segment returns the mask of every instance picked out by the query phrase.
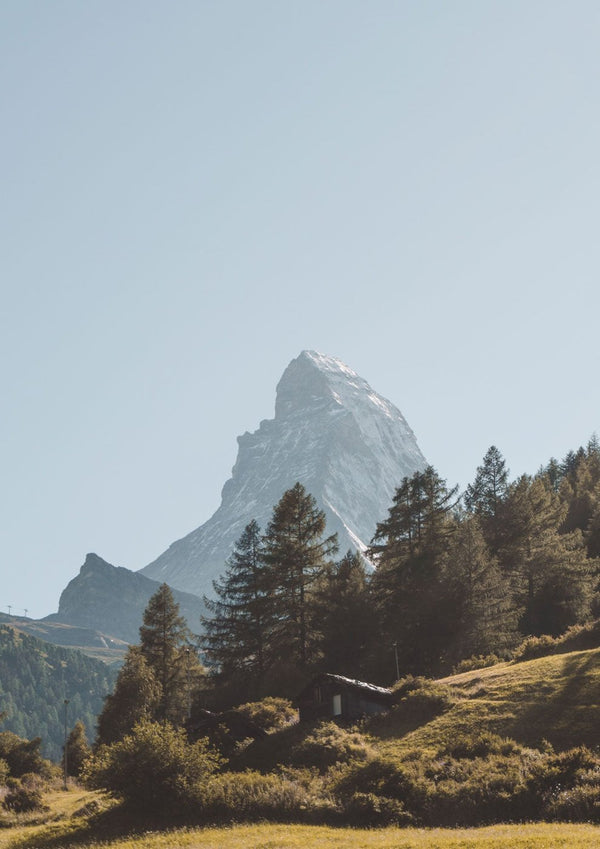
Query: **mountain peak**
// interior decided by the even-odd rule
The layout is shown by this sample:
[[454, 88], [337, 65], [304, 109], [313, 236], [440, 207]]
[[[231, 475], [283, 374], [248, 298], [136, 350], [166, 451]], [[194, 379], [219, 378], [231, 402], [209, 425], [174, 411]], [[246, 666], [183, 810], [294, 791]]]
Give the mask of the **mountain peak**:
[[227, 555], [249, 521], [254, 519], [265, 528], [282, 493], [299, 481], [313, 495], [327, 517], [328, 533], [338, 531], [342, 553], [349, 548], [366, 549], [374, 533], [377, 523], [385, 518], [396, 488], [405, 476], [425, 467], [426, 461], [419, 449], [413, 433], [401, 413], [392, 403], [375, 392], [366, 381], [339, 359], [305, 349], [286, 368], [277, 386], [274, 419], [262, 421], [258, 430], [238, 437], [239, 451], [230, 479], [224, 484], [221, 505], [211, 519], [183, 539], [175, 543], [155, 561], [142, 570], [144, 574], [190, 592], [211, 595], [212, 581], [224, 572]]

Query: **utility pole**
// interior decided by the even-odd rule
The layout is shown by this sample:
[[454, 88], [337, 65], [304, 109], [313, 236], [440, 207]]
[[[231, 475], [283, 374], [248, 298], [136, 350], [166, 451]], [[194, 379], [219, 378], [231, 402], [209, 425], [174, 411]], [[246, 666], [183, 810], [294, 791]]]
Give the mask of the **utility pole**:
[[400, 678], [399, 665], [398, 654], [397, 641], [393, 641], [393, 645], [395, 657], [396, 675], [397, 682]]
[[190, 648], [186, 646], [185, 650], [186, 660], [186, 667], [187, 699], [187, 720], [189, 721], [191, 714], [191, 698], [190, 675]]
[[68, 710], [69, 700], [64, 698], [64, 754], [63, 758], [64, 770], [64, 790], [68, 789], [67, 781], [68, 769], [67, 739], [68, 727]]
[[8, 609], [9, 617], [11, 614], [12, 606], [13, 605], [9, 604], [7, 605]]

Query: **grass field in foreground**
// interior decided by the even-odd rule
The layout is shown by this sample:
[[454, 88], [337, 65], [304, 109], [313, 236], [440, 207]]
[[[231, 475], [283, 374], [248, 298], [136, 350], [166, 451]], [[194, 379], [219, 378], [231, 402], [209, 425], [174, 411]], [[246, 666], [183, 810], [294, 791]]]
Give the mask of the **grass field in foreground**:
[[502, 825], [476, 829], [434, 829], [430, 830], [389, 828], [378, 830], [338, 829], [323, 827], [276, 825], [252, 825], [218, 829], [192, 829], [141, 835], [107, 842], [71, 842], [62, 839], [59, 824], [52, 827], [0, 833], [0, 848], [5, 849], [88, 849], [597, 849], [600, 845], [600, 828], [589, 825], [555, 824]]

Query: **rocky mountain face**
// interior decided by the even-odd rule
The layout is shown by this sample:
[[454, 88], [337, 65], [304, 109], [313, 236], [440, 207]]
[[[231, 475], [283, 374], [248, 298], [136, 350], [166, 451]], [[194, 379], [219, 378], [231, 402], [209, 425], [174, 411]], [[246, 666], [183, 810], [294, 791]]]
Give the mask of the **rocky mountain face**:
[[378, 522], [386, 517], [395, 489], [404, 477], [424, 468], [427, 462], [419, 449], [414, 435], [400, 411], [340, 360], [311, 351], [303, 351], [286, 369], [277, 387], [274, 419], [264, 420], [256, 431], [238, 437], [239, 450], [231, 479], [224, 484], [221, 505], [212, 517], [200, 527], [171, 545], [160, 557], [140, 571], [146, 576], [198, 595], [213, 595], [212, 581], [222, 574], [233, 545], [251, 519], [256, 519], [264, 530], [275, 506], [285, 491], [299, 481], [314, 497], [327, 516], [327, 533], [337, 531], [342, 554], [349, 548], [362, 550], [369, 544]]
[[[111, 565], [95, 554], [88, 554], [79, 574], [69, 583], [60, 596], [58, 612], [47, 617], [40, 622], [62, 624], [95, 630], [128, 643], [139, 643], [139, 628], [142, 623], [144, 611], [150, 598], [158, 589], [162, 580], [158, 582], [137, 572]], [[191, 630], [196, 633], [200, 630], [200, 616], [205, 611], [201, 598], [174, 589], [173, 595]], [[65, 644], [62, 640], [71, 638], [68, 633], [51, 641]]]

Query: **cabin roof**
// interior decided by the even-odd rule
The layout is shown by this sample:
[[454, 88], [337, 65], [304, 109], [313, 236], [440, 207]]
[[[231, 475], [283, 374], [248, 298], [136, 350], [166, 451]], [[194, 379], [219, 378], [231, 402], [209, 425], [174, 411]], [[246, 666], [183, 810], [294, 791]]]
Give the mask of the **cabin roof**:
[[390, 689], [332, 673], [322, 673], [314, 677], [310, 681], [298, 696], [298, 700], [308, 695], [312, 687], [320, 683], [327, 682], [336, 683], [345, 688], [360, 692], [362, 694], [369, 697], [375, 701], [379, 701], [388, 704], [393, 698], [393, 694]]

